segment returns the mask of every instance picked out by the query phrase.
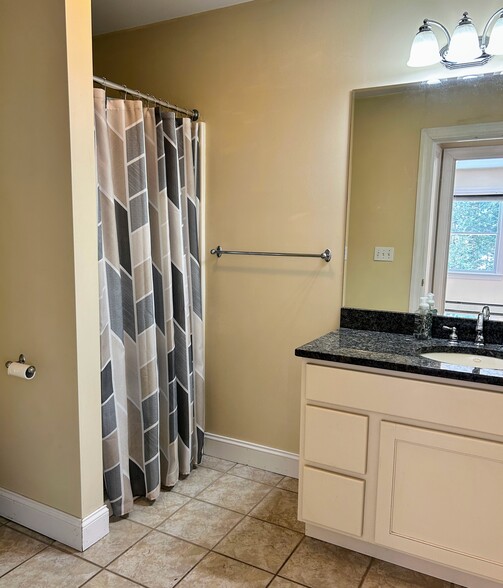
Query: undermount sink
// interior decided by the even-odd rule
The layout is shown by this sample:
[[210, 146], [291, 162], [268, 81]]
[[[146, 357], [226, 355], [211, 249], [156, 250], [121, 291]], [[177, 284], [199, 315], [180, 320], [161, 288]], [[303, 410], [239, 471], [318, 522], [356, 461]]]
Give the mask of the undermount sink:
[[421, 354], [422, 357], [443, 363], [464, 366], [474, 368], [499, 370], [503, 370], [503, 358], [495, 357], [489, 355], [464, 353], [441, 351], [437, 352], [430, 352]]

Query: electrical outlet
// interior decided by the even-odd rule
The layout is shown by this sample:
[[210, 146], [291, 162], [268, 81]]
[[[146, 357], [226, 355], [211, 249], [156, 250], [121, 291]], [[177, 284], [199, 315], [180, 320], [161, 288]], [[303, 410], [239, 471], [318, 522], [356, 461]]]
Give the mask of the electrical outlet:
[[375, 247], [374, 254], [374, 261], [379, 261], [392, 262], [394, 259], [394, 247]]

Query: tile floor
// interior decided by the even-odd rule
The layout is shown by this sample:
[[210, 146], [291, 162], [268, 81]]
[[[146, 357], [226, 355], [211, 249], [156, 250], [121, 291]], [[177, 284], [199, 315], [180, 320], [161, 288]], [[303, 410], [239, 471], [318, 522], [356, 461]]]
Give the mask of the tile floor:
[[148, 588], [218, 588], [251, 587], [292, 588], [300, 586], [315, 588], [457, 588], [451, 584], [304, 536], [304, 526], [296, 520], [297, 498], [297, 481], [274, 473], [206, 456], [202, 465], [170, 492], [163, 492], [155, 504], [139, 498], [130, 517], [111, 521], [109, 535], [82, 554], [0, 517], [0, 588], [78, 588], [134, 588], [140, 586]]

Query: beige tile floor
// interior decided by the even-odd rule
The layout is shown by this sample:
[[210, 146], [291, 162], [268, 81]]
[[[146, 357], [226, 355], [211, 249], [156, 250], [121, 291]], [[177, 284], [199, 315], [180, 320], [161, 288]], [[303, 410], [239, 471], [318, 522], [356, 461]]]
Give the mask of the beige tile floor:
[[277, 474], [211, 457], [205, 457], [202, 465], [170, 492], [163, 492], [155, 504], [139, 498], [130, 517], [111, 521], [109, 535], [84, 552], [80, 553], [0, 517], [0, 588], [76, 588], [83, 586], [90, 588], [190, 588], [232, 588], [244, 586], [252, 588], [293, 588], [301, 586], [315, 588], [458, 588], [451, 584], [304, 536], [304, 526], [296, 519], [297, 481]]

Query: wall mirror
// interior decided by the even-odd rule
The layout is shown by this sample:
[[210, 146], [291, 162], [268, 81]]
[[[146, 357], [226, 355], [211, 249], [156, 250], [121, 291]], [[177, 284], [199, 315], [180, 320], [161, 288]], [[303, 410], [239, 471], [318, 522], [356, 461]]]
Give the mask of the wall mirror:
[[434, 291], [440, 313], [471, 317], [485, 304], [490, 304], [494, 319], [503, 317], [503, 74], [470, 75], [443, 80], [353, 91], [352, 125], [345, 269], [344, 306], [380, 310], [415, 311], [421, 294]]

